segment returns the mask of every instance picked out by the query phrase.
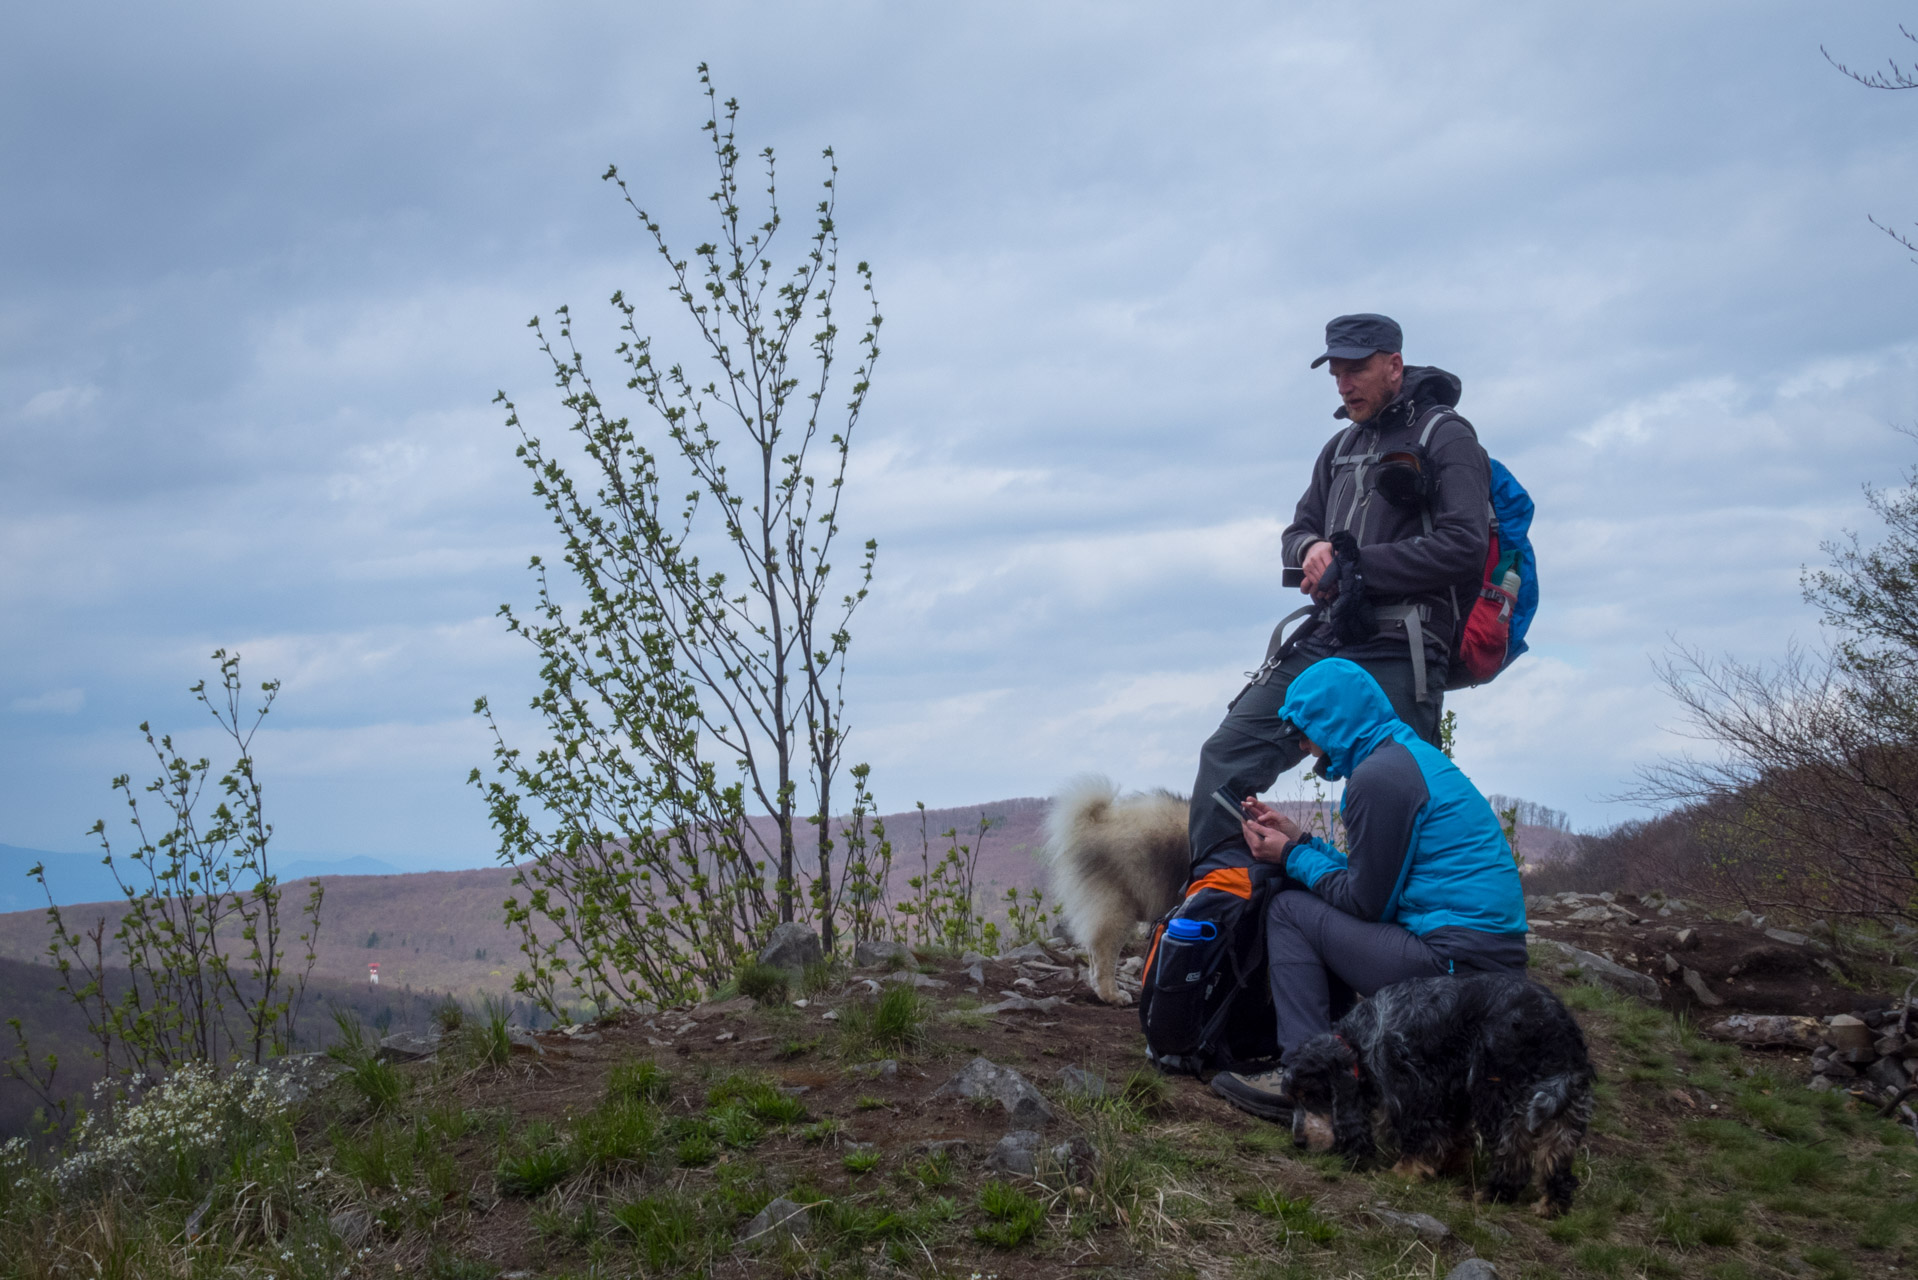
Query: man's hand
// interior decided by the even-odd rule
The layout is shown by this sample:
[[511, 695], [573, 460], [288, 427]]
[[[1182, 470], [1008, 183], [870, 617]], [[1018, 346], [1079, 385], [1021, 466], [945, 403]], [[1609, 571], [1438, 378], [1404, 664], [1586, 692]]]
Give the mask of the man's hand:
[[1242, 832], [1253, 857], [1258, 861], [1283, 865], [1285, 846], [1305, 835], [1303, 828], [1282, 814], [1253, 797], [1247, 797], [1242, 803], [1244, 818]]
[[1303, 593], [1316, 597], [1320, 580], [1333, 561], [1333, 550], [1330, 542], [1322, 540], [1310, 545], [1303, 559], [1301, 589]]

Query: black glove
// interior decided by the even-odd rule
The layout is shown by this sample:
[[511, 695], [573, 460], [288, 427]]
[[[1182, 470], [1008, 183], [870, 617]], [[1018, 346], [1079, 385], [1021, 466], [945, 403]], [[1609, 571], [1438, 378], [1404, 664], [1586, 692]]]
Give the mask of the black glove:
[[1374, 610], [1368, 598], [1359, 563], [1359, 546], [1350, 531], [1340, 530], [1329, 536], [1334, 558], [1325, 575], [1338, 583], [1338, 591], [1330, 606], [1328, 620], [1332, 632], [1342, 646], [1358, 644], [1377, 636], [1379, 628]]

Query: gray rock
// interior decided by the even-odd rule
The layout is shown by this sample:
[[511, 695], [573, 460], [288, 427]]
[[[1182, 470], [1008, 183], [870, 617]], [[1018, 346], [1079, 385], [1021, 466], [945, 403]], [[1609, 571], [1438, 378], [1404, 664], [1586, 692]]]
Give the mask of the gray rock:
[[932, 1097], [986, 1098], [999, 1102], [1013, 1120], [1028, 1124], [1043, 1124], [1053, 1119], [1053, 1111], [1039, 1091], [1016, 1070], [995, 1064], [982, 1057], [976, 1057], [933, 1093]]
[[1817, 1044], [1824, 1029], [1815, 1018], [1801, 1016], [1735, 1014], [1705, 1029], [1706, 1034], [1716, 1039], [1753, 1046], [1769, 1046], [1811, 1048]]
[[1604, 921], [1612, 918], [1612, 912], [1608, 906], [1594, 906], [1582, 908], [1572, 913], [1569, 919], [1573, 922], [1593, 922]]
[[1041, 944], [1035, 942], [1026, 944], [1001, 953], [996, 959], [1005, 963], [1016, 963], [1024, 961], [1050, 961], [1050, 955]]
[[980, 964], [987, 959], [983, 954], [974, 950], [968, 950], [961, 955], [959, 963], [967, 967]]
[[1576, 969], [1585, 980], [1611, 987], [1625, 994], [1653, 1003], [1659, 1002], [1662, 993], [1656, 980], [1648, 975], [1626, 968], [1602, 957], [1556, 940], [1541, 940], [1536, 947], [1555, 957], [1547, 962], [1563, 974]]
[[526, 1028], [510, 1024], [507, 1029], [509, 1041], [514, 1049], [522, 1050], [544, 1057], [545, 1049], [534, 1032]]
[[858, 967], [876, 967], [912, 964], [913, 960], [912, 952], [905, 944], [890, 940], [868, 939], [857, 942], [854, 951], [854, 964]]
[[972, 1143], [966, 1139], [931, 1139], [916, 1143], [915, 1150], [933, 1156], [944, 1154], [953, 1159], [970, 1150]]
[[377, 1055], [380, 1059], [390, 1062], [405, 1062], [422, 1060], [433, 1057], [439, 1050], [441, 1037], [438, 1031], [424, 1033], [396, 1033], [380, 1039]]
[[896, 1080], [899, 1070], [897, 1061], [893, 1059], [883, 1059], [852, 1066], [848, 1070], [853, 1074], [867, 1079]]
[[989, 1171], [1031, 1177], [1037, 1174], [1038, 1156], [1042, 1141], [1040, 1134], [1034, 1130], [1013, 1130], [1003, 1136], [987, 1159], [986, 1166]]
[[950, 985], [943, 980], [935, 979], [911, 970], [902, 969], [887, 975], [882, 981], [889, 983], [896, 983], [908, 985], [918, 988], [944, 988]]
[[966, 969], [967, 977], [976, 985], [983, 985], [985, 978], [982, 963], [975, 962]]
[[1894, 1030], [1880, 1035], [1873, 1045], [1874, 1051], [1881, 1057], [1897, 1057], [1902, 1056], [1908, 1042], [1905, 1037]]
[[1711, 990], [1697, 970], [1686, 967], [1683, 971], [1683, 983], [1700, 1003], [1709, 1007], [1722, 1005], [1725, 1001]]
[[1498, 1271], [1491, 1263], [1479, 1258], [1467, 1258], [1446, 1273], [1445, 1280], [1498, 1280]]
[[1763, 931], [1766, 937], [1786, 945], [1803, 947], [1810, 943], [1810, 939], [1807, 935], [1778, 928], [1768, 928]]
[[1872, 1064], [1865, 1072], [1865, 1078], [1882, 1089], [1894, 1093], [1903, 1089], [1908, 1084], [1908, 1077], [1902, 1061], [1893, 1059], [1881, 1059]]
[[1675, 938], [1678, 947], [1682, 950], [1689, 950], [1696, 949], [1701, 941], [1696, 929], [1687, 927], [1678, 931]]
[[754, 1248], [773, 1242], [781, 1237], [800, 1238], [810, 1234], [811, 1225], [806, 1207], [780, 1196], [771, 1201], [749, 1223], [739, 1237], [738, 1242], [741, 1247]]
[[1855, 1078], [1858, 1072], [1852, 1065], [1839, 1058], [1831, 1058], [1817, 1068], [1819, 1074], [1828, 1075], [1839, 1081]]
[[1106, 1097], [1109, 1091], [1107, 1082], [1103, 1074], [1068, 1065], [1058, 1076], [1059, 1091], [1071, 1097], [1096, 1099]]
[[1427, 1214], [1402, 1212], [1376, 1205], [1368, 1211], [1387, 1226], [1398, 1230], [1414, 1233], [1427, 1242], [1436, 1242], [1447, 1238], [1451, 1233], [1446, 1224]]
[[1829, 1075], [1821, 1074], [1813, 1077], [1806, 1087], [1812, 1091], [1825, 1092], [1838, 1090], [1842, 1087], [1840, 1083]]
[[1756, 927], [1757, 923], [1761, 918], [1754, 915], [1750, 910], [1742, 910], [1733, 917], [1734, 923], [1748, 927]]
[[793, 972], [801, 971], [823, 959], [823, 948], [817, 935], [805, 925], [795, 921], [786, 921], [777, 926], [759, 957], [761, 963]]
[[350, 1251], [358, 1248], [372, 1234], [374, 1223], [371, 1215], [364, 1210], [356, 1208], [346, 1208], [333, 1213], [328, 1221], [329, 1227], [344, 1248]]

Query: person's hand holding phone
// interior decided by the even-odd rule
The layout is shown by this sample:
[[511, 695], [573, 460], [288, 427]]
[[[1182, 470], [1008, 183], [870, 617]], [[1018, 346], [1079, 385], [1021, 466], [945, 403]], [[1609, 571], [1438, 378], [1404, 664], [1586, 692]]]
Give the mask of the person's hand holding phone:
[[1249, 849], [1256, 860], [1280, 865], [1284, 863], [1285, 849], [1290, 843], [1303, 837], [1304, 831], [1300, 825], [1255, 797], [1248, 797], [1242, 801], [1242, 830]]

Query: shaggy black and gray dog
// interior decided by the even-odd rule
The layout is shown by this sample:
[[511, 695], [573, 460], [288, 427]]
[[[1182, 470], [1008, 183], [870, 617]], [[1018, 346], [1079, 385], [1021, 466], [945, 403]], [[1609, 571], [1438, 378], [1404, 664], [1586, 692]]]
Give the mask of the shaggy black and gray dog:
[[1399, 1152], [1398, 1172], [1421, 1179], [1470, 1156], [1475, 1137], [1491, 1154], [1488, 1199], [1516, 1200], [1535, 1179], [1542, 1193], [1534, 1211], [1548, 1216], [1568, 1209], [1578, 1182], [1571, 1165], [1592, 1116], [1594, 1074], [1580, 1027], [1554, 993], [1520, 976], [1486, 973], [1408, 981], [1381, 990], [1338, 1022], [1332, 1032], [1309, 1041], [1288, 1057], [1284, 1087], [1294, 1100], [1294, 1141], [1315, 1150], [1334, 1150], [1357, 1162], [1375, 1155], [1375, 1131]]

